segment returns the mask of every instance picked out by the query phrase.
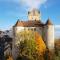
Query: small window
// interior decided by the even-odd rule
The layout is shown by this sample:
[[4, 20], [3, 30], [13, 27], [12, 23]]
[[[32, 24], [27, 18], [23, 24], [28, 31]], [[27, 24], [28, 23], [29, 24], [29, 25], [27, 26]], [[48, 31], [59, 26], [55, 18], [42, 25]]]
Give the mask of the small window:
[[36, 28], [34, 28], [34, 31], [36, 31]]

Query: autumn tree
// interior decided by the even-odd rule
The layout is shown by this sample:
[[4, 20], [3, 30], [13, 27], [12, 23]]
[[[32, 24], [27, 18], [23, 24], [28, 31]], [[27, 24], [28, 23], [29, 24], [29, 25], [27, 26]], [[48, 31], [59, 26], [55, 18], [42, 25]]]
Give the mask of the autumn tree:
[[19, 32], [16, 36], [18, 37], [16, 38], [18, 42], [17, 43], [19, 50], [19, 58], [18, 56], [17, 60], [21, 59], [19, 60], [44, 60], [43, 56], [42, 56], [46, 48], [46, 47], [43, 41], [41, 36], [36, 32], [29, 30], [31, 31], [25, 31]]

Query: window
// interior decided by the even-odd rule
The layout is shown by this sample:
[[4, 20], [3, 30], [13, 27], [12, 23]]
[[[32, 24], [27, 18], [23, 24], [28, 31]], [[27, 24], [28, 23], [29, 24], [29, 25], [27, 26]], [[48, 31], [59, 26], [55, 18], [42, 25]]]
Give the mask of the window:
[[34, 28], [34, 31], [36, 31], [36, 28]]

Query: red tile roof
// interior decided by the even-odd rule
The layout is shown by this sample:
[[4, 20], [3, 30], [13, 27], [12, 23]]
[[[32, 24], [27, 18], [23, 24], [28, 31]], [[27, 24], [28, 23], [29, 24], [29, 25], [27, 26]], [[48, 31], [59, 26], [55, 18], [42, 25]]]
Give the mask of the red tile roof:
[[50, 20], [49, 18], [46, 23], [47, 24], [42, 23], [39, 19], [39, 21], [34, 21], [30, 20], [26, 21], [20, 21], [18, 20], [14, 26], [14, 27], [18, 26], [27, 27], [38, 27], [48, 25], [53, 25]]
[[16, 26], [28, 27], [39, 27], [45, 25], [40, 21], [19, 21], [19, 19], [15, 25]]

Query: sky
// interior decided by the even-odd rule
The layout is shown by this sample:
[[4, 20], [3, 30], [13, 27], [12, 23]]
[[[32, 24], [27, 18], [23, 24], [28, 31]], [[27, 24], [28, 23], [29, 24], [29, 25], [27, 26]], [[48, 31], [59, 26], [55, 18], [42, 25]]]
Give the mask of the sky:
[[41, 13], [41, 21], [45, 23], [49, 17], [50, 19], [54, 25], [59, 25], [60, 23], [60, 0], [0, 0], [0, 30], [10, 29], [16, 22], [18, 19], [23, 20], [24, 21], [25, 19], [25, 21], [28, 20], [28, 16], [27, 18], [28, 14], [27, 14], [29, 10], [34, 8], [39, 9], [39, 10]]

